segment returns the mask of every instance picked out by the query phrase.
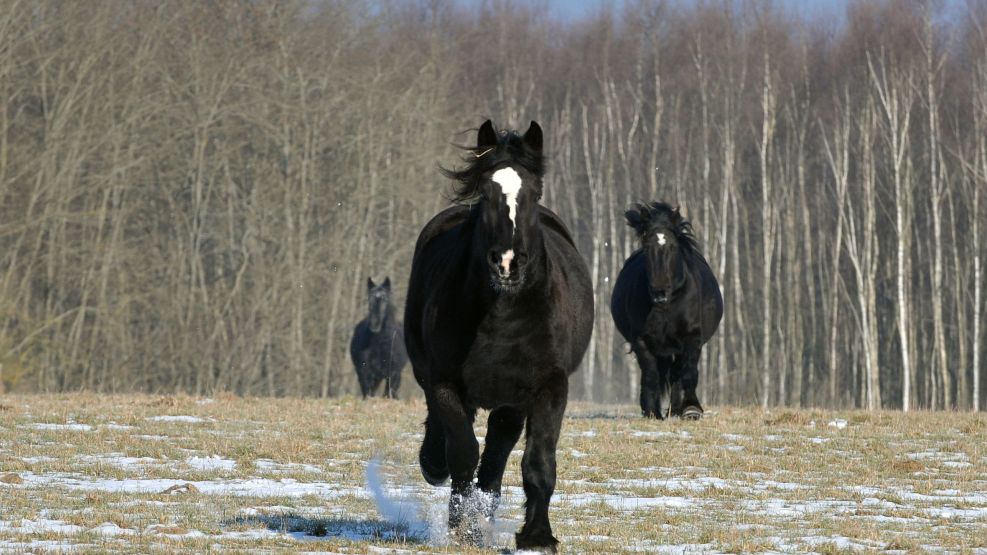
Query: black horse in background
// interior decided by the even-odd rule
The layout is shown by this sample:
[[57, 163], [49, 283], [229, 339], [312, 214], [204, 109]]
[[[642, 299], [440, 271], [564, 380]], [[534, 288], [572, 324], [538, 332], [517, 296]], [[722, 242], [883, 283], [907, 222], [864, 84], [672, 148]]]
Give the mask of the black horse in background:
[[[539, 205], [544, 171], [541, 128], [533, 121], [522, 137], [514, 131], [497, 133], [489, 119], [479, 129], [476, 147], [468, 148], [467, 165], [463, 170], [443, 172], [458, 183], [454, 199], [460, 203], [439, 213], [425, 226], [418, 239], [413, 260], [405, 314], [405, 337], [416, 380], [425, 392], [428, 411], [419, 459], [423, 476], [433, 486], [452, 478], [449, 512], [449, 529], [465, 543], [482, 543], [481, 520], [491, 521], [498, 505], [503, 473], [511, 451], [526, 425], [526, 444], [521, 464], [526, 503], [525, 523], [516, 536], [517, 546], [554, 552], [558, 543], [552, 533], [548, 512], [556, 481], [556, 449], [567, 399], [569, 375], [576, 370], [589, 343], [593, 318], [593, 295], [588, 269], [564, 224], [554, 213]], [[484, 450], [481, 458], [472, 423], [478, 408], [490, 409]]]
[[395, 308], [391, 300], [391, 286], [389, 277], [380, 285], [376, 285], [371, 277], [367, 282], [369, 315], [356, 326], [350, 345], [350, 352], [363, 397], [374, 396], [381, 382], [385, 383], [383, 397], [397, 398], [401, 380], [401, 373], [407, 361], [402, 324], [394, 318]]
[[666, 419], [670, 414], [693, 420], [701, 418], [703, 410], [696, 394], [699, 361], [702, 347], [714, 334], [723, 315], [723, 301], [717, 281], [697, 245], [689, 222], [667, 203], [655, 202], [649, 204], [638, 204], [625, 212], [626, 221], [636, 231], [642, 246], [628, 258], [615, 283], [611, 301], [611, 312], [618, 330], [630, 344], [641, 368], [640, 405], [645, 416]]

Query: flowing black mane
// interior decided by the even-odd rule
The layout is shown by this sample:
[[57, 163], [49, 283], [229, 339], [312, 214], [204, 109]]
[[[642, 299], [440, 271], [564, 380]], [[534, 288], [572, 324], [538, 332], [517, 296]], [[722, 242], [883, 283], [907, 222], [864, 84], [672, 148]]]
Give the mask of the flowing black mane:
[[443, 175], [457, 182], [453, 189], [452, 202], [462, 204], [469, 204], [480, 196], [479, 187], [483, 175], [507, 160], [520, 165], [538, 177], [539, 183], [545, 172], [544, 156], [541, 152], [531, 148], [516, 131], [501, 130], [497, 132], [498, 144], [494, 146], [458, 146], [467, 152], [462, 159], [465, 165], [459, 169], [449, 169], [439, 166]]
[[687, 256], [697, 256], [702, 257], [700, 248], [695, 238], [691, 223], [680, 214], [678, 209], [666, 203], [657, 201], [649, 203], [637, 203], [624, 213], [629, 226], [635, 230], [639, 237], [644, 238], [654, 233], [660, 229], [667, 229], [673, 232], [680, 247]]

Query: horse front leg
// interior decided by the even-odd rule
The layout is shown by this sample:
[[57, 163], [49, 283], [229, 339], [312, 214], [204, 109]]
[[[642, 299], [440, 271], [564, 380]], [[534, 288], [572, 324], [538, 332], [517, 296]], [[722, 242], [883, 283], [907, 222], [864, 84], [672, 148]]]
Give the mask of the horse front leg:
[[[479, 459], [479, 446], [472, 426], [475, 415], [475, 410], [468, 408], [457, 391], [450, 384], [440, 384], [435, 387], [432, 395], [434, 412], [443, 426], [445, 438], [446, 462], [451, 479], [451, 492], [448, 523], [450, 531], [458, 532], [464, 518], [471, 508], [474, 490], [473, 480]], [[479, 540], [472, 531], [474, 527], [467, 521], [463, 536], [467, 542], [475, 543]]]
[[532, 549], [552, 553], [557, 551], [558, 540], [553, 536], [548, 513], [550, 500], [553, 494], [556, 481], [556, 450], [567, 400], [568, 379], [564, 372], [559, 372], [543, 385], [536, 395], [528, 412], [526, 442], [522, 463], [523, 486], [526, 496], [526, 512], [524, 526], [515, 536], [518, 549]]
[[478, 473], [477, 486], [487, 497], [485, 505], [481, 510], [488, 521], [492, 521], [499, 503], [501, 491], [502, 478], [510, 454], [519, 439], [524, 427], [525, 416], [522, 411], [514, 407], [500, 407], [490, 412], [484, 449], [481, 459]]
[[672, 401], [671, 383], [674, 363], [672, 357], [666, 357], [656, 356], [657, 380], [657, 390], [658, 394], [657, 405], [657, 415], [659, 419], [664, 420], [668, 419], [671, 415]]
[[658, 376], [657, 361], [644, 344], [643, 342], [639, 341], [632, 344], [632, 349], [638, 362], [641, 372], [640, 403], [643, 416], [647, 418], [651, 418], [658, 417]]
[[686, 352], [682, 357], [681, 364], [679, 370], [682, 393], [681, 410], [681, 418], [687, 420], [699, 420], [704, 412], [696, 392], [699, 377], [698, 366], [701, 357], [702, 345], [699, 341], [694, 341], [687, 347]]
[[358, 377], [358, 381], [362, 396], [365, 400], [369, 396], [373, 396], [372, 378], [367, 357], [365, 355], [360, 357], [356, 365], [356, 372]]

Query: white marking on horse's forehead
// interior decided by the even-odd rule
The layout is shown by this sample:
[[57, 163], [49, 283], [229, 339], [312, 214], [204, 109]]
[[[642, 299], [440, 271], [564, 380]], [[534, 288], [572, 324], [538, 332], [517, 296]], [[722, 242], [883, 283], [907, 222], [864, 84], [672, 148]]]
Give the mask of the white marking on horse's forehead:
[[514, 256], [514, 252], [511, 248], [502, 254], [501, 261], [502, 274], [505, 276], [509, 275], [510, 271], [510, 264]]
[[520, 175], [512, 167], [505, 167], [495, 172], [491, 179], [500, 186], [509, 210], [509, 216], [515, 229], [516, 229], [516, 220], [517, 196], [520, 191], [522, 183]]
[[665, 245], [667, 241], [666, 239], [666, 235], [664, 233], [658, 232], [660, 233], [657, 233], [658, 244], [661, 245]]

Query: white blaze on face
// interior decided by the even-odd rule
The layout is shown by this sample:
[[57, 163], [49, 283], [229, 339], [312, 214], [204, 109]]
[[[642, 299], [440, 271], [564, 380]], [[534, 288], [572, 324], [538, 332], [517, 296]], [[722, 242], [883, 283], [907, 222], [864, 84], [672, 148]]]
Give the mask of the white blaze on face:
[[667, 241], [666, 242], [666, 237], [664, 233], [657, 233], [658, 244], [661, 245], [665, 245]]
[[514, 256], [514, 252], [511, 248], [502, 254], [501, 261], [501, 271], [502, 275], [507, 276], [510, 274], [510, 264]]
[[521, 178], [513, 168], [507, 167], [497, 171], [492, 175], [492, 180], [500, 186], [506, 202], [509, 212], [509, 217], [515, 230], [516, 228], [516, 217], [517, 199], [521, 186], [522, 182]]

